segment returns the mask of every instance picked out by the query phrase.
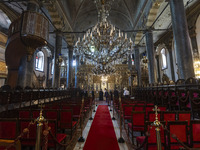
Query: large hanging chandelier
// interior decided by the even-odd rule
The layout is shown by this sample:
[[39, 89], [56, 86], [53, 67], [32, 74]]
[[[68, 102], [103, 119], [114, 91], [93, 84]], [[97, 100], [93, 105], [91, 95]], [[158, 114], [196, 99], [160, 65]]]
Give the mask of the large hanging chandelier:
[[124, 60], [124, 58], [127, 58], [127, 55], [131, 50], [133, 46], [133, 43], [131, 39], [132, 38], [128, 39], [127, 34], [122, 32], [113, 25], [107, 21], [107, 17], [109, 16], [109, 12], [111, 8], [111, 0], [103, 1], [105, 0], [95, 0], [98, 12], [98, 22], [95, 26], [90, 29], [87, 30], [82, 39], [79, 36], [78, 40], [75, 45], [75, 51], [80, 54], [86, 59], [93, 64], [97, 65], [101, 65], [105, 66], [103, 68], [109, 64], [120, 60]]

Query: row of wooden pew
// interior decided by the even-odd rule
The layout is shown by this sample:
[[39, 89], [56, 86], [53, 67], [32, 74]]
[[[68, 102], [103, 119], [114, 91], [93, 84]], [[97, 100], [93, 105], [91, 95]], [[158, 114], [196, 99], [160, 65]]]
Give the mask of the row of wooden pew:
[[8, 110], [9, 105], [18, 104], [20, 108], [24, 106], [22, 105], [25, 103], [29, 103], [30, 107], [33, 103], [33, 102], [37, 100], [38, 101], [54, 101], [64, 99], [69, 99], [74, 96], [78, 95], [79, 96], [81, 92], [80, 90], [76, 89], [54, 89], [13, 89], [15, 90], [7, 89], [0, 89], [0, 106], [3, 106]]
[[135, 99], [141, 101], [143, 101], [147, 103], [152, 103], [158, 105], [166, 105], [168, 110], [172, 110], [191, 111], [192, 113], [193, 118], [200, 118], [200, 95], [200, 91], [197, 87], [193, 87], [192, 89], [192, 85], [190, 88], [184, 86], [180, 86], [179, 88], [172, 86], [167, 87], [169, 86], [162, 87], [158, 86], [153, 86], [155, 87], [142, 87], [135, 89]]
[[[44, 117], [47, 121], [53, 135], [59, 143], [66, 143], [67, 138], [69, 141], [75, 134], [77, 129], [80, 128], [80, 124], [84, 121], [82, 118], [86, 118], [90, 111], [92, 106], [92, 98], [85, 98], [83, 102], [79, 96], [75, 98], [65, 98], [61, 100], [45, 103], [42, 108]], [[37, 123], [35, 123], [30, 125], [29, 126], [30, 122], [34, 122], [39, 117], [41, 108], [40, 109], [38, 104], [36, 106], [21, 108], [10, 111], [2, 112], [0, 114], [0, 146], [1, 144], [1, 140], [15, 140], [29, 125], [28, 136], [25, 133], [20, 139], [22, 147], [34, 147], [36, 140], [36, 133]], [[56, 149], [58, 145], [53, 137], [49, 133], [48, 138], [48, 148], [52, 147]], [[43, 125], [43, 130], [45, 129], [45, 125]], [[42, 138], [42, 143], [44, 142], [44, 138]], [[3, 149], [6, 147], [2, 148]], [[1, 150], [1, 146], [0, 149]]]
[[[145, 146], [147, 150], [148, 149], [156, 149], [156, 134], [155, 127], [150, 127], [154, 129], [155, 130], [150, 130], [149, 125], [153, 123], [156, 119], [155, 110], [156, 109], [154, 104], [152, 103], [147, 103], [147, 101], [140, 100], [136, 99], [132, 99], [122, 98], [121, 100], [117, 99], [114, 99], [114, 105], [115, 109], [118, 114], [118, 117], [122, 117], [124, 121], [124, 127], [127, 131], [128, 135], [132, 140], [133, 145], [135, 143], [134, 139], [141, 145], [144, 140], [145, 140], [145, 136], [140, 137], [142, 136], [134, 137], [135, 133], [141, 133], [141, 135], [143, 135], [148, 132], [152, 134], [147, 138]], [[172, 133], [177, 134], [175, 135], [181, 139], [187, 146], [194, 147], [199, 146], [200, 148], [200, 138], [198, 134], [195, 133], [200, 133], [200, 121], [195, 121], [193, 120], [191, 111], [177, 111], [175, 110], [171, 111], [168, 107], [167, 105], [158, 105], [157, 119], [165, 126], [166, 126], [166, 129]], [[166, 131], [163, 130], [162, 136], [164, 133], [164, 140], [162, 140], [163, 149], [172, 149], [174, 148], [170, 147], [174, 145], [180, 148], [181, 146], [177, 141], [175, 142], [172, 138], [171, 140], [170, 134]], [[180, 128], [183, 124], [185, 130], [182, 131], [182, 130], [177, 127], [180, 125]], [[185, 138], [183, 140], [182, 137], [183, 137]], [[193, 141], [190, 140], [192, 139]]]

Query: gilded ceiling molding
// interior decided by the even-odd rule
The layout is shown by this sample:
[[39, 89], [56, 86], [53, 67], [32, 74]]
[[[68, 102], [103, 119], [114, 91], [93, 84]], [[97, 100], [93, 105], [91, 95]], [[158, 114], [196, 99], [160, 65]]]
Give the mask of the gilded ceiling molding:
[[[48, 10], [50, 17], [51, 15], [52, 23], [53, 23], [57, 30], [59, 30], [63, 32], [73, 32], [73, 30], [70, 24], [66, 15], [64, 14], [66, 13], [64, 9], [60, 0], [53, 1], [51, 0], [50, 1], [46, 1], [44, 4], [45, 8]], [[67, 34], [65, 37], [65, 38], [67, 42], [67, 44], [72, 46], [73, 44], [73, 36], [74, 36], [76, 35]]]
[[151, 27], [154, 21], [156, 20], [157, 14], [161, 4], [164, 0], [155, 0], [153, 3], [149, 13], [146, 25], [147, 27]]
[[135, 38], [135, 45], [138, 45], [141, 40], [141, 39], [143, 36], [143, 32], [137, 32]]
[[7, 35], [3, 34], [5, 33], [0, 32], [0, 46], [4, 47], [5, 48], [7, 41]]
[[[189, 28], [191, 28], [190, 35], [190, 36], [194, 36], [195, 35], [194, 31], [195, 33], [194, 28], [195, 30], [195, 25], [199, 15], [200, 15], [200, 3], [196, 2], [198, 3], [196, 3], [186, 10], [186, 15]], [[173, 31], [167, 31], [169, 32], [165, 32], [160, 39], [156, 42], [155, 43], [154, 45], [159, 45], [159, 43], [165, 43], [168, 48], [169, 46], [170, 50], [172, 47], [173, 35]]]
[[0, 77], [6, 78], [7, 76], [7, 68], [5, 62], [0, 61]]
[[[158, 11], [162, 2], [164, 2], [164, 0], [154, 0], [156, 1], [152, 2], [152, 5], [149, 13], [148, 16], [143, 15], [143, 24], [147, 23], [146, 24], [146, 27], [151, 27], [153, 23], [156, 19]], [[139, 43], [141, 40], [143, 36], [143, 33], [141, 32], [137, 32], [136, 36], [135, 37], [135, 43], [136, 45], [139, 44]]]

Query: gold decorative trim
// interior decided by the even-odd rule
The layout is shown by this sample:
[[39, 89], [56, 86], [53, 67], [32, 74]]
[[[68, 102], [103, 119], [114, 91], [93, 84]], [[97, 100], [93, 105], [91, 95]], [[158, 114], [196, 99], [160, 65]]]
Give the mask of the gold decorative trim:
[[0, 77], [2, 78], [6, 78], [7, 76], [7, 71], [8, 73], [7, 69], [6, 64], [7, 63], [0, 61]]

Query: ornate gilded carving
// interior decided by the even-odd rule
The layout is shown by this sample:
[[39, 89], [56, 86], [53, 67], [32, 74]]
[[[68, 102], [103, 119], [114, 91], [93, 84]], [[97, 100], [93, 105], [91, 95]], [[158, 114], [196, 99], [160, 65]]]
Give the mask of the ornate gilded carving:
[[0, 61], [0, 77], [6, 78], [7, 74], [7, 68], [5, 62]]

